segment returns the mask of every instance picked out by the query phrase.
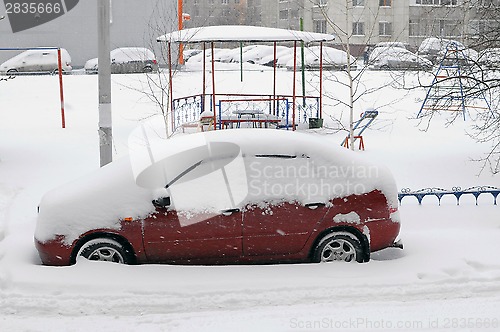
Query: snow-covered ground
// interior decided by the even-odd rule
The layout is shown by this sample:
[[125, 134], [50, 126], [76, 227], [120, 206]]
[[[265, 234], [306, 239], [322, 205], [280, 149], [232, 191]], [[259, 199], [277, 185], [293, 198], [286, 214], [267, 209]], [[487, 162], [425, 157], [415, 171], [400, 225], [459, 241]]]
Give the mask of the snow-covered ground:
[[[80, 262], [74, 266], [61, 268], [41, 266], [33, 241], [38, 204], [43, 194], [50, 189], [99, 168], [97, 76], [75, 75], [64, 77], [67, 129], [61, 129], [57, 76], [18, 77], [0, 84], [0, 327], [2, 331], [88, 331], [92, 330], [133, 331], [309, 331], [350, 330], [354, 331], [417, 330], [436, 331], [498, 329], [500, 325], [500, 261], [497, 254], [500, 247], [500, 211], [490, 196], [481, 195], [477, 207], [473, 197], [462, 197], [459, 207], [451, 197], [443, 198], [441, 207], [434, 198], [426, 198], [420, 207], [413, 198], [405, 198], [400, 208], [402, 223], [401, 237], [406, 249], [388, 249], [372, 255], [372, 260], [365, 264], [315, 264], [248, 266], [127, 266], [96, 262]], [[375, 106], [381, 113], [372, 129], [364, 133], [366, 151], [360, 152], [391, 167], [399, 188], [419, 188], [488, 185], [500, 187], [500, 177], [479, 171], [482, 165], [470, 160], [482, 158], [490, 146], [478, 144], [465, 135], [471, 121], [459, 121], [445, 130], [445, 114], [435, 119], [426, 133], [415, 119], [424, 91], [414, 90], [409, 93], [388, 88], [360, 99], [356, 113]], [[144, 75], [113, 75], [113, 126], [115, 158], [127, 155], [128, 135], [140, 122], [158, 113], [155, 107], [141, 91], [145, 88]], [[251, 92], [271, 91], [272, 71], [249, 70], [244, 73], [244, 81], [240, 83], [240, 73], [228, 71], [217, 74], [218, 91]], [[200, 72], [183, 72], [176, 75], [175, 93], [179, 96], [199, 92]], [[377, 86], [391, 78], [385, 72], [372, 72], [365, 76], [366, 86]], [[328, 80], [324, 90], [342, 99], [345, 89]], [[337, 146], [345, 134], [335, 134], [328, 130], [319, 130], [325, 139]], [[291, 89], [291, 72], [280, 72], [280, 89]], [[339, 116], [339, 109], [326, 106], [324, 111], [335, 118]], [[334, 123], [327, 117], [327, 126]]]

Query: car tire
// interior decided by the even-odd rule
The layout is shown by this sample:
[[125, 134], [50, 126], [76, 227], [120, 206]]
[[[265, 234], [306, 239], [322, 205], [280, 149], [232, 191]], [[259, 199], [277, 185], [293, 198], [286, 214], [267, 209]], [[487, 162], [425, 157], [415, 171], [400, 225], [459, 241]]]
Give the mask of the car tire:
[[333, 232], [323, 237], [319, 242], [314, 251], [313, 262], [327, 262], [334, 261], [355, 262], [363, 262], [363, 251], [362, 246], [358, 238], [349, 232]]
[[390, 65], [383, 65], [379, 68], [381, 68], [381, 70], [387, 71], [391, 69], [389, 66]]
[[94, 261], [104, 261], [125, 264], [129, 264], [131, 261], [130, 257], [127, 253], [123, 246], [118, 242], [114, 240], [106, 238], [99, 238], [88, 241], [84, 244], [79, 251], [77, 256], [77, 260], [81, 256], [89, 260]]
[[146, 73], [151, 73], [153, 72], [153, 68], [150, 66], [146, 66], [143, 68], [143, 72]]

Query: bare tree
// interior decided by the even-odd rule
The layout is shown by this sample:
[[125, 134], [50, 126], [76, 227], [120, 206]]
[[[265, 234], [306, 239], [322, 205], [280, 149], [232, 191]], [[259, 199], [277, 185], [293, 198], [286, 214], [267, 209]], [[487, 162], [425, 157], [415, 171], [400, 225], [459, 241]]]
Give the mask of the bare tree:
[[[482, 161], [482, 170], [487, 169], [493, 174], [500, 173], [500, 115], [499, 111], [500, 99], [500, 49], [500, 0], [464, 0], [461, 7], [452, 7], [446, 6], [446, 1], [442, 2], [441, 10], [444, 16], [457, 17], [457, 10], [461, 13], [462, 17], [459, 21], [461, 25], [461, 38], [467, 49], [460, 46], [453, 51], [461, 54], [457, 63], [461, 69], [446, 77], [435, 78], [433, 84], [453, 86], [460, 91], [460, 97], [464, 114], [470, 122], [470, 129], [468, 133], [477, 142], [490, 145], [489, 152], [477, 161]], [[430, 107], [422, 115], [422, 119], [428, 126], [437, 113], [447, 109], [452, 111], [453, 90], [437, 96], [434, 103], [438, 107]], [[450, 125], [459, 120], [463, 120], [461, 113], [449, 112], [447, 124]], [[435, 61], [439, 64], [443, 64], [450, 52], [443, 51]], [[496, 60], [488, 56], [488, 48], [496, 55]], [[433, 89], [431, 85], [427, 84], [421, 86], [426, 89]], [[470, 49], [479, 51], [478, 56], [474, 56]], [[482, 105], [478, 105], [477, 100], [483, 101]], [[445, 46], [450, 44], [444, 42]]]
[[[369, 87], [364, 83], [363, 78], [369, 68], [368, 58], [368, 45], [373, 45], [376, 33], [379, 27], [376, 19], [372, 19], [372, 23], [357, 21], [354, 14], [354, 7], [356, 2], [352, 0], [344, 0], [333, 2], [329, 2], [327, 7], [324, 0], [306, 0], [313, 4], [313, 9], [323, 17], [330, 31], [334, 33], [342, 50], [346, 52], [349, 60], [342, 71], [345, 76], [345, 81], [337, 75], [331, 75], [325, 79], [348, 89], [348, 98], [346, 99], [330, 96], [335, 103], [333, 107], [344, 106], [348, 111], [348, 116], [347, 127], [341, 115], [332, 118], [338, 130], [347, 131], [350, 149], [354, 149], [354, 143], [355, 139], [354, 132], [354, 121], [355, 108], [360, 101], [368, 95], [385, 88], [393, 85], [402, 80], [401, 73], [395, 73], [391, 75], [392, 79], [388, 80], [384, 85], [375, 87]], [[366, 49], [361, 50], [364, 60], [355, 62], [350, 60], [356, 55], [360, 54], [360, 44]], [[379, 107], [388, 106], [397, 100], [389, 100], [383, 105]], [[378, 17], [378, 13], [370, 11], [370, 15], [375, 18]], [[353, 40], [356, 39], [355, 47], [358, 51], [353, 53]], [[336, 13], [334, 18], [331, 15], [332, 11]], [[357, 68], [353, 68], [356, 63]]]

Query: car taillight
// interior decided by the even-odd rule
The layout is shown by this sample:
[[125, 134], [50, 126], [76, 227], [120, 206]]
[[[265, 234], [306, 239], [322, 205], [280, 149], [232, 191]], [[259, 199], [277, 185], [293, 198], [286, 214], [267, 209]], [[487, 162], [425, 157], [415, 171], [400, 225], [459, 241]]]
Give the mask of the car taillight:
[[153, 64], [157, 65], [155, 64], [157, 64], [157, 60], [155, 59], [153, 59]]
[[389, 212], [390, 214], [398, 212], [398, 208], [396, 207], [391, 207], [390, 209], [389, 207]]

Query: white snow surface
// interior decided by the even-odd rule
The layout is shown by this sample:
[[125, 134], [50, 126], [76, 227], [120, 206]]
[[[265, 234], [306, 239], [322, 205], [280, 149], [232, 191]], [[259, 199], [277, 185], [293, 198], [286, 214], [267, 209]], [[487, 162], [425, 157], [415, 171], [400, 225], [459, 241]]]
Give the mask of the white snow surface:
[[[453, 197], [444, 197], [439, 207], [435, 198], [427, 196], [420, 207], [413, 198], [405, 198], [400, 208], [404, 250], [389, 249], [373, 254], [370, 262], [365, 264], [308, 264], [252, 266], [179, 266], [157, 265], [130, 266], [81, 261], [74, 266], [58, 268], [41, 266], [33, 241], [37, 215], [37, 207], [45, 193], [62, 184], [82, 181], [82, 177], [99, 168], [97, 76], [84, 75], [64, 76], [66, 128], [61, 129], [57, 76], [24, 76], [0, 83], [0, 326], [2, 331], [256, 331], [412, 331], [497, 331], [500, 318], [500, 265], [497, 254], [500, 246], [500, 213], [491, 196], [481, 195], [476, 206], [473, 196], [463, 196], [458, 207]], [[488, 185], [500, 187], [500, 178], [485, 171], [480, 173], [481, 163], [472, 162], [489, 152], [489, 143], [477, 144], [464, 132], [470, 129], [470, 120], [457, 122], [445, 129], [446, 112], [434, 118], [428, 131], [423, 132], [414, 118], [425, 90], [412, 90], [408, 93], [388, 87], [360, 99], [356, 107], [356, 114], [373, 107], [381, 112], [372, 128], [364, 133], [366, 151], [356, 153], [387, 165], [394, 175], [399, 188], [419, 188]], [[155, 106], [140, 91], [147, 87], [144, 75], [112, 75], [114, 158], [118, 159], [130, 153], [129, 135], [142, 121], [158, 114]], [[253, 93], [260, 90], [271, 91], [272, 72], [247, 71], [242, 83], [238, 71], [217, 74], [217, 88], [224, 91]], [[181, 72], [176, 75], [175, 95], [196, 93], [202, 78], [200, 72]], [[346, 98], [346, 90], [331, 78], [345, 79], [342, 73], [332, 71], [324, 88], [339, 98]], [[310, 135], [318, 135], [332, 146], [338, 146], [346, 134], [323, 129], [311, 131]], [[391, 78], [387, 72], [371, 72], [364, 76], [365, 87], [381, 86]], [[333, 102], [325, 98], [326, 125], [333, 126], [329, 116], [340, 117], [340, 106], [332, 107]], [[279, 72], [280, 89], [291, 89], [291, 72]], [[314, 76], [308, 76], [307, 82], [318, 82]]]

